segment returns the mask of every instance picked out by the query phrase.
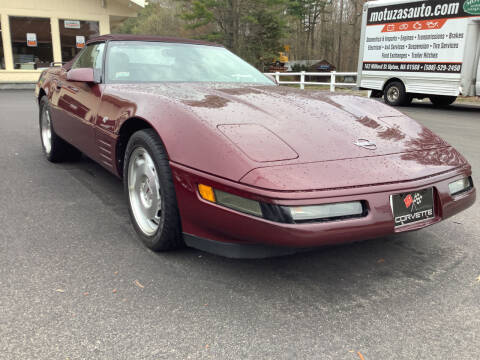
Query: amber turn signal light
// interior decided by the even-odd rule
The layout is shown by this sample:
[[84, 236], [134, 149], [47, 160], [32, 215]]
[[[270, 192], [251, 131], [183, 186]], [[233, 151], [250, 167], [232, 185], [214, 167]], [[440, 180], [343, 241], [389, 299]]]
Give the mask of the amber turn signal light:
[[205, 200], [212, 202], [216, 202], [214, 191], [212, 187], [202, 184], [198, 184], [198, 188], [200, 196]]

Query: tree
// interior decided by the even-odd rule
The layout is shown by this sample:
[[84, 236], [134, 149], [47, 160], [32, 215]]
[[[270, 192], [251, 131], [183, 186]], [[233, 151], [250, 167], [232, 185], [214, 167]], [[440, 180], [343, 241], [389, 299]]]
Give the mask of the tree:
[[276, 58], [284, 45], [290, 45], [291, 51], [289, 55], [290, 59], [313, 60], [325, 59], [335, 65], [339, 71], [356, 70], [359, 47], [362, 7], [366, 0], [150, 0], [150, 4], [140, 11], [137, 18], [130, 18], [114, 30], [116, 32], [197, 38], [224, 44], [229, 49], [259, 68]]
[[125, 21], [118, 27], [114, 29], [114, 32], [134, 34], [145, 34], [167, 36], [189, 36], [190, 34], [184, 29], [184, 23], [179, 16], [180, 10], [181, 10], [177, 3], [169, 1], [165, 1], [160, 3], [161, 2], [150, 3], [141, 10], [139, 12], [137, 17], [130, 18]]
[[211, 41], [220, 42], [235, 53], [261, 68], [264, 59], [273, 58], [282, 47], [281, 41], [285, 28], [285, 21], [282, 17], [285, 9], [285, 0], [181, 0], [183, 4], [183, 11], [181, 18], [187, 22], [187, 28], [199, 30], [203, 33], [201, 37]]
[[303, 52], [308, 59], [314, 51], [317, 26], [322, 18], [326, 13], [326, 8], [330, 3], [331, 0], [289, 0], [288, 7], [289, 13], [295, 17], [296, 17], [300, 24], [300, 29], [303, 33]]

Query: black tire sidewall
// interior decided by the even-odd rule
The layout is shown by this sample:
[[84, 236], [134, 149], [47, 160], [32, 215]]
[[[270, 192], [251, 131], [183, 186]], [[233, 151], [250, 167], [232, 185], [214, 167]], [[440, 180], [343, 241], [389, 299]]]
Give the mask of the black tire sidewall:
[[[124, 157], [123, 172], [124, 194], [127, 201], [129, 213], [132, 220], [133, 227], [146, 246], [153, 250], [158, 251], [168, 250], [180, 247], [181, 243], [179, 239], [180, 231], [180, 224], [177, 204], [173, 181], [167, 154], [164, 146], [159, 137], [150, 130], [142, 130], [133, 134], [128, 142]], [[137, 223], [131, 207], [128, 185], [128, 173], [130, 158], [134, 150], [140, 147], [144, 148], [153, 160], [155, 168], [157, 172], [160, 184], [160, 194], [162, 201], [161, 213], [162, 213], [160, 225], [155, 234], [151, 236], [145, 235]]]
[[[402, 83], [398, 81], [395, 81], [390, 83], [385, 87], [384, 94], [384, 99], [385, 103], [391, 106], [400, 106], [407, 105], [412, 100], [406, 92], [405, 87]], [[399, 96], [397, 101], [395, 102], [390, 102], [387, 95], [388, 91], [391, 87], [395, 87], [397, 88], [399, 92]]]
[[51, 146], [50, 153], [47, 153], [47, 152], [44, 145], [42, 134], [42, 128], [43, 116], [45, 112], [45, 110], [49, 110], [49, 105], [48, 100], [46, 96], [45, 96], [40, 99], [39, 113], [39, 123], [40, 139], [43, 152], [45, 156], [49, 161], [53, 161], [53, 157], [52, 155], [54, 152], [54, 141], [55, 135], [52, 124], [50, 121], [51, 141]]

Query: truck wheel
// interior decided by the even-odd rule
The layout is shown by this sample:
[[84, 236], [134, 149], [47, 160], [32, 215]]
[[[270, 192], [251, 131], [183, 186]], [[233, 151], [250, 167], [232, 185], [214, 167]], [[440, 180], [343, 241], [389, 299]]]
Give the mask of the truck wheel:
[[455, 96], [447, 96], [437, 95], [433, 95], [429, 97], [429, 98], [433, 105], [439, 107], [443, 107], [448, 106], [455, 102], [455, 101], [457, 97]]
[[132, 135], [126, 148], [123, 175], [125, 194], [129, 207], [129, 211], [135, 230], [146, 246], [155, 251], [163, 251], [176, 249], [184, 245], [181, 233], [181, 225], [173, 179], [167, 153], [157, 133], [152, 128], [136, 132]]
[[387, 85], [384, 90], [384, 99], [387, 104], [393, 106], [402, 106], [407, 105], [411, 103], [412, 97], [408, 94], [407, 94], [404, 86], [400, 81], [395, 81], [388, 84]]
[[81, 156], [81, 152], [56, 135], [55, 131], [54, 131], [51, 119], [48, 98], [44, 95], [40, 101], [40, 112], [39, 116], [40, 134], [43, 151], [48, 161], [55, 163], [63, 161], [74, 160], [78, 160]]

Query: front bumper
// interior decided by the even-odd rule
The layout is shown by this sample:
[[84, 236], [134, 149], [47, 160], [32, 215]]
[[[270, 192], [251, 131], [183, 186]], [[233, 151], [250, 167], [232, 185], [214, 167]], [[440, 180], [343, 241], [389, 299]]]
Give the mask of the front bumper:
[[[380, 237], [399, 232], [415, 230], [431, 225], [449, 217], [469, 207], [474, 203], [476, 196], [476, 188], [452, 197], [449, 192], [448, 183], [466, 176], [471, 176], [471, 171], [469, 166], [426, 178], [412, 181], [371, 186], [315, 191], [278, 192], [255, 188], [202, 173], [171, 162], [183, 231], [189, 239], [195, 238], [212, 240], [217, 242], [241, 245], [263, 245], [285, 247], [300, 249], [358, 241]], [[229, 191], [241, 196], [270, 203], [289, 206], [316, 205], [335, 202], [364, 201], [367, 205], [368, 213], [365, 217], [318, 223], [290, 224], [274, 222], [245, 214], [205, 201], [198, 196], [197, 183], [202, 183], [224, 191]], [[424, 189], [428, 187], [434, 187], [435, 217], [426, 221], [396, 228], [390, 203], [390, 195]]]

